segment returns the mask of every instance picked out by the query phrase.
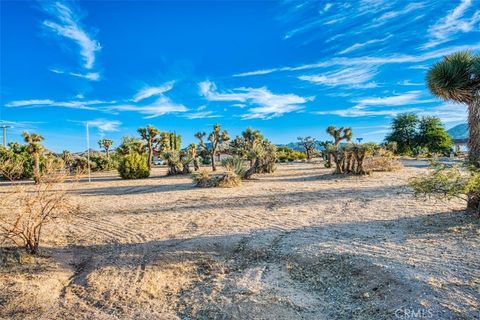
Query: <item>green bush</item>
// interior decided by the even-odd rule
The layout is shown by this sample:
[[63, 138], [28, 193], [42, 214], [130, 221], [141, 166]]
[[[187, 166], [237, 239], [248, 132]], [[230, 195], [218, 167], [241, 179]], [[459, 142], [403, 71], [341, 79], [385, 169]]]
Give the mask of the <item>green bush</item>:
[[[16, 150], [9, 148], [0, 147], [0, 162], [9, 162], [13, 167], [17, 164], [21, 165], [23, 168], [22, 172], [18, 175], [15, 175], [15, 179], [31, 179], [33, 176], [33, 159], [31, 155], [20, 149]], [[1, 173], [0, 176], [1, 178]]]
[[278, 148], [277, 147], [278, 160], [281, 162], [287, 162], [285, 161], [292, 162], [298, 160], [306, 160], [308, 156], [304, 153], [299, 151], [293, 150], [294, 149], [287, 147], [283, 146]]
[[111, 157], [107, 157], [103, 155], [97, 155], [99, 156], [94, 155], [96, 156], [91, 156], [90, 159], [93, 165], [92, 166], [92, 171], [107, 171], [116, 169], [118, 165], [116, 161]]
[[120, 175], [123, 179], [140, 179], [149, 177], [150, 173], [150, 169], [148, 165], [148, 161], [146, 157], [137, 153], [132, 153], [123, 157], [120, 162], [118, 167], [118, 171]]

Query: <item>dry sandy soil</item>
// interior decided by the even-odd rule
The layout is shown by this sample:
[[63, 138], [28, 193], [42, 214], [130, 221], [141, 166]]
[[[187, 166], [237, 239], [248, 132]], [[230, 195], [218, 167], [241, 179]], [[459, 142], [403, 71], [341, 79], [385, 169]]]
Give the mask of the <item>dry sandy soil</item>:
[[[466, 204], [457, 201], [438, 201], [414, 198], [406, 185], [408, 178], [425, 169], [408, 168], [392, 173], [376, 173], [367, 177], [336, 176], [319, 164], [282, 164], [276, 173], [257, 177], [238, 188], [199, 189], [194, 187], [189, 177], [165, 177], [165, 169], [155, 169], [150, 179], [123, 182], [114, 174], [96, 176], [92, 183], [81, 182], [69, 186], [73, 201], [80, 205], [80, 211], [66, 222], [59, 222], [59, 232], [46, 231], [41, 256], [33, 258], [12, 249], [2, 249], [0, 271], [0, 318], [7, 319], [409, 319], [421, 317], [435, 319], [478, 319], [480, 304], [480, 220], [462, 210]], [[0, 185], [0, 196], [12, 191], [8, 185]]]

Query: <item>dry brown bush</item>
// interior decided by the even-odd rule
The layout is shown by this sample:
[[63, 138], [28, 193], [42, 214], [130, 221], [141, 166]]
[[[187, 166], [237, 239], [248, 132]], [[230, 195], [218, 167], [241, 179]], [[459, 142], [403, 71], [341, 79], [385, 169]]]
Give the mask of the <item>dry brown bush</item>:
[[[57, 184], [65, 181], [66, 176], [60, 172], [56, 172], [45, 176], [40, 183], [34, 186], [18, 186], [15, 188], [0, 201], [0, 236], [2, 239], [1, 243], [9, 243], [26, 249], [28, 253], [33, 254], [38, 253], [44, 226], [65, 216], [72, 212], [74, 207], [69, 201], [65, 184]], [[60, 226], [57, 222], [56, 227]]]
[[376, 156], [368, 157], [365, 161], [364, 167], [366, 172], [373, 172], [378, 171], [376, 172], [387, 171], [395, 171], [399, 170], [403, 167], [401, 163], [397, 158], [389, 156], [383, 155], [378, 155]]

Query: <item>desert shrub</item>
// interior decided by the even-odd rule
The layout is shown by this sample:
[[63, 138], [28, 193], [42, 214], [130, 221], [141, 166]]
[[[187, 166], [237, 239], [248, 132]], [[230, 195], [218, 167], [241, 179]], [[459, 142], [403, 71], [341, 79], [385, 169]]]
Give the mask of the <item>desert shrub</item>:
[[[33, 176], [33, 166], [34, 168], [33, 158], [28, 153], [24, 151], [24, 148], [8, 148], [0, 147], [0, 176], [8, 180], [31, 179]], [[21, 170], [19, 169], [21, 166]]]
[[242, 180], [240, 176], [234, 171], [230, 169], [227, 169], [223, 174], [219, 175], [217, 179], [218, 181], [218, 186], [220, 187], [224, 187], [228, 188], [240, 186]]
[[277, 152], [278, 160], [281, 162], [292, 162], [298, 160], [305, 160], [307, 159], [307, 155], [305, 153], [298, 151], [291, 149], [293, 148], [285, 147], [279, 147], [277, 148]]
[[[0, 205], [0, 235], [4, 241], [26, 249], [29, 254], [37, 254], [41, 241], [42, 232], [45, 225], [55, 221], [71, 212], [74, 208], [68, 200], [66, 191], [54, 186], [54, 183], [49, 181], [46, 182], [42, 181], [34, 187], [33, 191], [24, 186], [16, 188], [16, 192], [12, 192], [9, 196], [2, 198]], [[54, 182], [65, 181], [63, 178]], [[54, 226], [61, 226], [55, 222]]]
[[222, 161], [222, 166], [228, 171], [230, 171], [236, 174], [239, 178], [243, 178], [246, 172], [246, 171], [243, 160], [240, 158], [236, 156], [228, 158], [227, 158]]
[[395, 156], [393, 151], [388, 149], [385, 145], [380, 147], [376, 148], [372, 156], [368, 157], [365, 161], [364, 167], [366, 171], [371, 172], [376, 172], [374, 171], [383, 172], [387, 172], [400, 170], [403, 166], [397, 157]]
[[146, 157], [137, 153], [132, 153], [124, 156], [121, 160], [118, 167], [118, 171], [120, 175], [123, 179], [140, 179], [149, 177], [150, 173], [150, 168], [148, 165], [148, 161]]
[[475, 168], [470, 168], [466, 170], [458, 166], [448, 166], [434, 161], [429, 172], [413, 178], [408, 183], [413, 190], [415, 196], [434, 196], [442, 198], [451, 198], [455, 197], [466, 201], [468, 208], [475, 210], [480, 214], [480, 171]]
[[203, 188], [222, 187], [235, 187], [241, 185], [241, 178], [232, 170], [227, 170], [223, 173], [219, 174], [210, 174], [207, 170], [203, 169], [195, 172], [192, 174], [192, 178], [196, 186]]
[[118, 164], [113, 157], [108, 157], [104, 155], [98, 154], [100, 155], [92, 155], [90, 158], [91, 163], [92, 171], [106, 171], [113, 170], [117, 168]]
[[192, 178], [197, 187], [206, 188], [217, 187], [218, 185], [218, 178], [217, 176], [213, 176], [209, 174], [208, 170], [204, 169], [202, 169], [192, 174]]
[[365, 162], [364, 167], [366, 172], [388, 172], [400, 170], [403, 167], [401, 163], [398, 159], [394, 157], [382, 156], [373, 156], [367, 158]]
[[185, 174], [189, 174], [191, 172], [190, 165], [194, 162], [194, 158], [190, 154], [182, 152], [171, 150], [173, 151], [166, 152], [163, 156], [169, 169], [167, 175]]

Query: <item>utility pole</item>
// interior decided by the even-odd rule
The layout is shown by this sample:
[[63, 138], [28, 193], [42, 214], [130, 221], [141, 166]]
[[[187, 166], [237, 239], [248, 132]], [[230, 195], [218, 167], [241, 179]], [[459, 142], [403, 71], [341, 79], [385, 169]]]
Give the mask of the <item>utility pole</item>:
[[89, 133], [89, 125], [87, 121], [86, 124], [86, 131], [87, 149], [87, 158], [88, 176], [88, 181], [91, 182], [91, 176], [90, 159], [90, 150]]
[[11, 128], [11, 126], [5, 125], [1, 126], [0, 126], [3, 130], [3, 146], [6, 147], [7, 145], [7, 139], [6, 135], [7, 131], [7, 128]]

